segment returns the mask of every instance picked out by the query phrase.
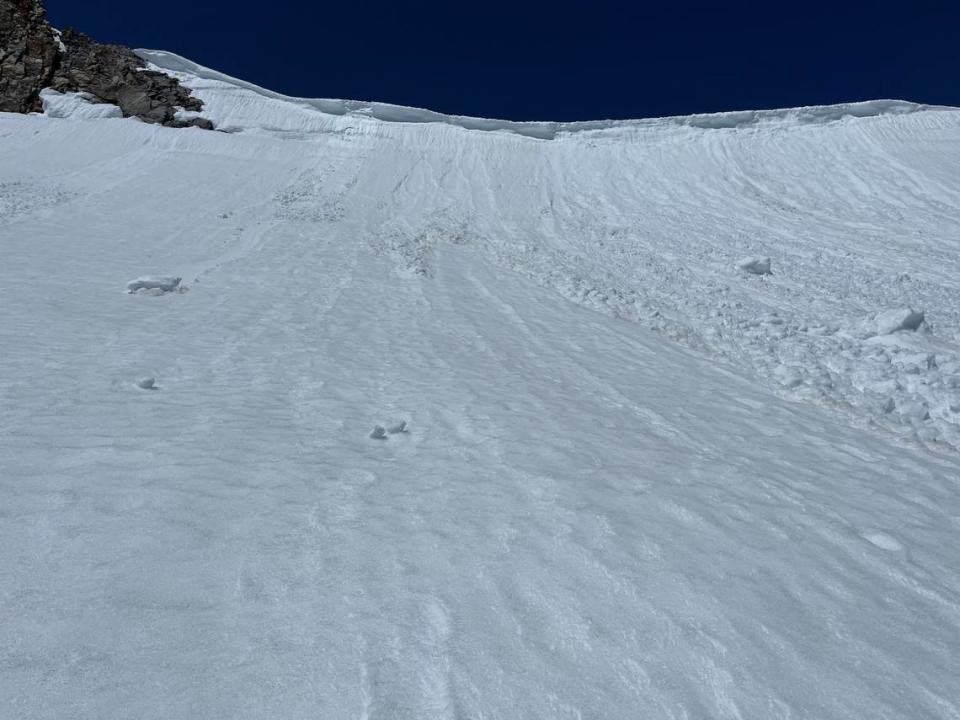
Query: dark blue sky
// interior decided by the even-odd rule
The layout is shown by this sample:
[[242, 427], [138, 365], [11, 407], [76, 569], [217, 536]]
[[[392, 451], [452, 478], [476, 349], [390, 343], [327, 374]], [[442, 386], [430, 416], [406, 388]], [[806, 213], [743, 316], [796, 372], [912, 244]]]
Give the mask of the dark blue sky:
[[175, 51], [200, 63], [290, 95], [387, 101], [453, 113], [491, 117], [562, 120], [641, 117], [890, 98], [960, 106], [960, 3], [950, 2], [804, 3], [763, 2], [687, 3], [532, 2], [416, 3], [352, 0], [331, 2], [214, 0], [199, 2], [167, 0], [156, 3], [104, 0], [46, 0], [49, 18], [56, 27], [74, 26], [102, 41]]

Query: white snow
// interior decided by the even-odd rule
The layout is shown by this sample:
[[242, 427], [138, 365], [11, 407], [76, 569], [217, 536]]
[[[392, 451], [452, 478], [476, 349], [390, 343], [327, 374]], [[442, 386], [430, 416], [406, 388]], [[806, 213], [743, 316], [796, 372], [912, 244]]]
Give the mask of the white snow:
[[[0, 114], [0, 308], [0, 717], [93, 719], [242, 718], [954, 718], [960, 715], [960, 553], [956, 552], [960, 458], [960, 112], [887, 101], [835, 107], [576, 125], [465, 119], [370, 103], [288, 99], [155, 52], [208, 104], [203, 114], [234, 133], [185, 132], [139, 123]], [[116, 288], [149, 268], [176, 269], [192, 288], [175, 302], [138, 302]], [[921, 331], [869, 337], [862, 323], [894, 308], [925, 308]], [[735, 268], [741, 258], [776, 258], [776, 272], [760, 280]], [[158, 393], [131, 387], [147, 373], [164, 381]], [[414, 431], [390, 435], [402, 417]], [[376, 421], [384, 441], [368, 438]]]
[[122, 118], [123, 114], [119, 107], [111, 104], [96, 102], [96, 98], [88, 93], [62, 93], [48, 88], [41, 91], [40, 95], [45, 114], [52, 118], [82, 120], [99, 120], [109, 118]]
[[59, 29], [53, 28], [52, 32], [57, 43], [59, 51], [64, 53], [68, 50], [62, 40], [62, 34]]

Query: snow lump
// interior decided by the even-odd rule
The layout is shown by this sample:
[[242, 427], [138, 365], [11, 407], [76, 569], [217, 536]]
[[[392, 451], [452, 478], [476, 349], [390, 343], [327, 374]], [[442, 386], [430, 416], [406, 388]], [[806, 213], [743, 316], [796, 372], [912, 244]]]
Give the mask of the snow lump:
[[909, 308], [898, 308], [879, 313], [875, 316], [875, 330], [878, 335], [888, 335], [901, 330], [917, 330], [924, 321], [924, 311], [915, 311]]
[[738, 263], [738, 267], [747, 273], [759, 275], [767, 275], [772, 274], [771, 265], [771, 260], [768, 256], [763, 258], [757, 257], [748, 257], [743, 259]]

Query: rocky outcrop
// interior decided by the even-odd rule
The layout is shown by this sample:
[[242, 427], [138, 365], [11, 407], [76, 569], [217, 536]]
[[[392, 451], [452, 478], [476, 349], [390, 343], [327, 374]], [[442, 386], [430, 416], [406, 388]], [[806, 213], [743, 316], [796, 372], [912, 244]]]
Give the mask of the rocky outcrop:
[[44, 11], [37, 0], [0, 0], [0, 111], [24, 113], [43, 110], [39, 94], [41, 89], [50, 85], [59, 60], [58, 44], [52, 30], [46, 20]]
[[40, 90], [49, 87], [61, 92], [86, 92], [100, 101], [118, 106], [126, 117], [136, 117], [146, 122], [175, 127], [196, 126], [212, 130], [213, 124], [205, 118], [177, 119], [177, 110], [201, 111], [203, 104], [175, 79], [165, 74], [145, 69], [147, 64], [129, 48], [98, 43], [82, 33], [69, 29], [58, 35], [47, 22], [40, 0], [0, 0], [0, 111], [23, 113], [41, 111]]
[[209, 120], [199, 119], [181, 122], [175, 118], [176, 110], [200, 111], [204, 105], [175, 79], [163, 73], [144, 69], [147, 64], [127, 47], [97, 43], [83, 33], [68, 29], [62, 33], [61, 39], [66, 49], [53, 78], [52, 87], [59, 92], [82, 91], [90, 93], [102, 101], [120, 106], [125, 116], [135, 116], [147, 122], [179, 126], [198, 124], [210, 125]]

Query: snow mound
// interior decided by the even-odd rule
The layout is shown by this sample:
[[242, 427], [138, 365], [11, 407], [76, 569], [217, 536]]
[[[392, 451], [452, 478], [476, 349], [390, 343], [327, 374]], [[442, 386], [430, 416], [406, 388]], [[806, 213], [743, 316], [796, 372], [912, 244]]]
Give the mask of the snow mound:
[[135, 293], [143, 291], [153, 291], [161, 293], [167, 293], [180, 289], [182, 277], [166, 276], [142, 276], [126, 283], [126, 289], [128, 293]]

